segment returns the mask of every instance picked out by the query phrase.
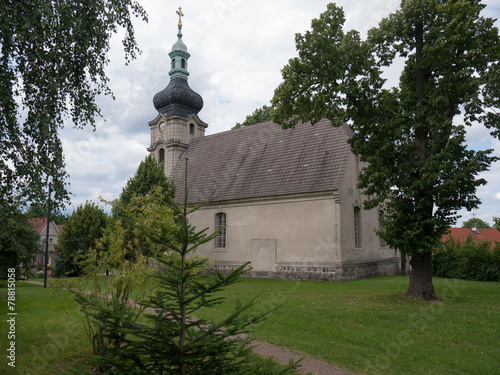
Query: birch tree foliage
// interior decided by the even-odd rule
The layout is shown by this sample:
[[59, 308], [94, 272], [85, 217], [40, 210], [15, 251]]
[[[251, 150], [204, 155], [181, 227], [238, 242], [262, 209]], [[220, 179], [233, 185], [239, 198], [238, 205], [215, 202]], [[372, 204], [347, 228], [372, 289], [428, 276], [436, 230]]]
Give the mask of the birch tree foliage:
[[[374, 199], [364, 203], [366, 208], [373, 208], [382, 203], [385, 207], [383, 239], [391, 246], [409, 255], [417, 256], [430, 251], [444, 233], [456, 220], [458, 210], [476, 208], [480, 202], [476, 194], [476, 188], [486, 183], [476, 175], [486, 170], [495, 159], [491, 154], [492, 150], [474, 151], [466, 148], [465, 127], [475, 122], [483, 123], [495, 138], [500, 135], [499, 101], [500, 85], [500, 39], [493, 19], [482, 17], [481, 10], [486, 6], [477, 0], [402, 0], [400, 9], [381, 21], [378, 27], [370, 30], [365, 41], [356, 30], [344, 31], [345, 17], [342, 8], [330, 3], [327, 10], [312, 22], [310, 31], [296, 35], [296, 46], [299, 56], [290, 60], [282, 71], [283, 79], [272, 100], [274, 121], [291, 128], [300, 121], [316, 122], [326, 117], [336, 125], [347, 121], [355, 133], [350, 140], [353, 151], [369, 164], [361, 171], [359, 188]], [[382, 71], [398, 58], [405, 62], [397, 86], [388, 87]]]
[[70, 120], [75, 128], [95, 125], [95, 117], [102, 115], [96, 103], [96, 96], [103, 94], [111, 95], [105, 70], [109, 60], [110, 37], [120, 29], [125, 29], [123, 44], [127, 63], [139, 53], [132, 22], [133, 15], [147, 21], [145, 10], [134, 0], [92, 0], [82, 1], [60, 0], [9, 0], [0, 2], [0, 105], [0, 195], [4, 204], [11, 204], [16, 198], [36, 202], [43, 201], [47, 175], [54, 179], [54, 199], [59, 203], [69, 199], [64, 184], [67, 178], [61, 142], [58, 133], [66, 120]]

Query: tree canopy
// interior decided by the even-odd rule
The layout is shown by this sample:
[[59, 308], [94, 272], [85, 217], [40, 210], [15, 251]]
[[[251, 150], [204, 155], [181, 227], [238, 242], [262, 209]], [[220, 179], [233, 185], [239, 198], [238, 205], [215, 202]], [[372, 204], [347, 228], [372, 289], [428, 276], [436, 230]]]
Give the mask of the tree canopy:
[[108, 54], [111, 36], [121, 28], [125, 29], [123, 44], [127, 62], [136, 56], [139, 51], [134, 35], [132, 15], [147, 20], [145, 10], [134, 0], [92, 0], [82, 1], [60, 0], [51, 1], [39, 0], [0, 1], [0, 104], [0, 200], [11, 206], [16, 199], [41, 202], [46, 199], [45, 185], [48, 176], [53, 177], [54, 199], [56, 204], [69, 201], [65, 186], [66, 176], [62, 145], [58, 133], [68, 118], [74, 127], [79, 128], [89, 124], [94, 127], [96, 117], [101, 115], [95, 99], [99, 94], [111, 94], [105, 69], [108, 63]]
[[140, 164], [135, 174], [127, 182], [120, 195], [120, 202], [125, 205], [129, 203], [133, 196], [144, 196], [150, 193], [155, 186], [159, 187], [160, 190], [163, 195], [164, 203], [170, 196], [172, 199], [175, 193], [175, 188], [167, 179], [164, 172], [163, 164], [158, 164], [154, 156], [150, 154]]
[[159, 164], [153, 155], [148, 155], [139, 165], [136, 172], [127, 182], [119, 198], [111, 202], [112, 208], [112, 215], [107, 229], [102, 247], [107, 247], [107, 251], [114, 253], [126, 254], [127, 259], [134, 259], [140, 255], [151, 257], [167, 249], [157, 249], [137, 227], [137, 223], [148, 223], [170, 229], [175, 219], [168, 207], [168, 203], [175, 195], [175, 188], [165, 176], [163, 164]]
[[22, 214], [20, 210], [10, 211], [0, 210], [0, 220], [2, 224], [2, 230], [0, 230], [0, 280], [6, 280], [9, 268], [16, 268], [16, 279], [21, 276], [19, 265], [22, 264], [25, 266], [34, 261], [35, 256], [38, 251], [42, 251], [42, 244], [40, 236], [36, 231], [26, 216]]
[[253, 113], [251, 115], [247, 115], [245, 120], [241, 123], [236, 123], [236, 125], [231, 129], [237, 129], [243, 127], [248, 126], [259, 123], [268, 121], [272, 120], [271, 115], [272, 106], [263, 105], [262, 107], [255, 109]]
[[65, 262], [67, 271], [72, 270], [80, 274], [81, 268], [78, 264], [83, 256], [89, 253], [90, 249], [95, 247], [99, 239], [103, 236], [103, 232], [106, 227], [108, 218], [104, 210], [95, 203], [87, 201], [84, 205], [80, 205], [69, 217], [63, 229], [58, 238], [58, 242], [56, 246], [56, 250], [61, 256], [60, 261]]
[[[484, 124], [496, 138], [500, 135], [500, 85], [500, 38], [493, 19], [482, 17], [481, 12], [485, 6], [478, 0], [402, 0], [400, 9], [381, 21], [378, 27], [370, 30], [365, 41], [356, 30], [344, 31], [345, 16], [342, 9], [333, 4], [311, 24], [312, 30], [295, 36], [299, 56], [290, 60], [282, 71], [284, 82], [276, 89], [273, 101], [273, 120], [289, 128], [301, 121], [315, 122], [328, 117], [336, 126], [346, 121], [355, 132], [349, 143], [365, 164], [360, 174], [359, 186], [371, 200], [365, 202], [365, 209], [382, 205], [384, 210], [382, 238], [392, 247], [411, 257], [412, 271], [407, 295], [413, 297], [435, 298], [432, 282], [432, 251], [445, 231], [456, 221], [458, 209], [478, 207], [477, 187], [486, 183], [476, 177], [496, 159], [490, 155], [492, 150], [474, 151], [467, 148], [465, 142], [465, 126], [477, 122]], [[405, 61], [398, 86], [389, 88], [383, 76], [383, 69], [393, 64], [397, 57]]]
[[491, 226], [486, 222], [481, 219], [473, 217], [473, 218], [470, 219], [463, 222], [462, 227], [463, 228], [474, 228], [472, 227], [479, 228], [491, 228]]

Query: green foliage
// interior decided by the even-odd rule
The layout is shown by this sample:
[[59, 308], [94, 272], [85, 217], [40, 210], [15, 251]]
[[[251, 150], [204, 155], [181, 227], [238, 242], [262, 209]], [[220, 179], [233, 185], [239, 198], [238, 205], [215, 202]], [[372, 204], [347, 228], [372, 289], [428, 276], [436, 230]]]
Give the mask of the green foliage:
[[164, 173], [164, 169], [162, 164], [158, 164], [154, 156], [150, 154], [140, 164], [134, 176], [129, 179], [120, 196], [121, 205], [127, 205], [131, 200], [133, 196], [143, 196], [151, 192], [151, 191], [157, 185], [163, 195], [163, 202], [166, 202], [175, 195], [175, 187], [169, 183]]
[[494, 227], [498, 230], [500, 230], [500, 218], [498, 217], [493, 217]]
[[0, 203], [0, 221], [2, 224], [0, 227], [0, 279], [7, 279], [7, 269], [12, 268], [16, 268], [16, 275], [17, 279], [21, 276], [19, 264], [28, 265], [32, 262], [37, 252], [42, 250], [42, 245], [40, 239], [40, 235], [36, 232], [26, 216], [21, 213], [20, 210], [5, 206]]
[[[268, 369], [269, 362], [256, 363], [249, 360], [251, 351], [248, 339], [239, 334], [248, 332], [249, 326], [262, 321], [268, 312], [253, 314], [246, 313], [255, 303], [254, 299], [245, 304], [238, 304], [230, 316], [213, 321], [193, 318], [193, 314], [202, 307], [209, 308], [221, 302], [214, 294], [239, 281], [248, 264], [231, 271], [226, 277], [219, 273], [209, 277], [199, 274], [200, 268], [204, 267], [208, 260], [192, 256], [198, 246], [213, 239], [218, 234], [206, 235], [206, 229], [198, 231], [188, 223], [188, 215], [202, 207], [205, 201], [188, 210], [186, 200], [182, 207], [171, 199], [168, 206], [177, 219], [175, 225], [166, 226], [137, 220], [133, 224], [145, 234], [149, 240], [161, 248], [169, 249], [169, 253], [161, 252], [155, 256], [160, 270], [154, 277], [160, 285], [155, 293], [141, 300], [138, 310], [114, 296], [107, 305], [84, 293], [77, 294], [77, 300], [94, 327], [102, 332], [101, 349], [97, 352], [100, 356], [96, 358], [100, 368], [108, 373], [163, 374], [269, 374], [278, 372]], [[138, 319], [145, 307], [150, 308], [142, 319]], [[292, 364], [281, 374], [287, 373], [296, 366]]]
[[[290, 59], [282, 71], [284, 81], [276, 90], [272, 100], [274, 121], [290, 128], [300, 121], [318, 122], [321, 118], [329, 118], [335, 126], [347, 121], [355, 133], [349, 140], [353, 150], [365, 163], [360, 174], [359, 186], [372, 200], [365, 202], [365, 209], [382, 205], [385, 213], [382, 237], [387, 244], [416, 260], [427, 258], [444, 233], [456, 220], [458, 211], [463, 208], [470, 210], [480, 204], [475, 190], [486, 182], [476, 176], [485, 171], [496, 158], [490, 156], [492, 150], [476, 151], [467, 149], [465, 142], [465, 127], [475, 121], [483, 123], [496, 138], [500, 133], [500, 91], [497, 83], [500, 77], [500, 37], [492, 19], [483, 17], [480, 13], [484, 7], [479, 1], [464, 1], [406, 0], [401, 3], [401, 9], [381, 21], [379, 26], [369, 31], [367, 40], [362, 40], [358, 31], [343, 31], [345, 19], [342, 9], [330, 3], [326, 11], [311, 23], [312, 31], [295, 35], [298, 57]], [[392, 65], [397, 55], [405, 61], [398, 86], [386, 88], [382, 72], [384, 68]], [[428, 275], [430, 262], [422, 262], [419, 266], [428, 270], [414, 274]], [[455, 118], [463, 119], [462, 125]]]
[[54, 273], [54, 277], [59, 278], [65, 277], [66, 276], [71, 273], [71, 265], [67, 262], [63, 260], [62, 260], [60, 255], [58, 255], [55, 260]]
[[493, 249], [491, 243], [486, 241], [477, 244], [470, 236], [465, 243], [461, 243], [450, 238], [441, 246], [435, 252], [433, 258], [433, 270], [434, 276], [440, 277], [455, 278], [479, 281], [500, 281], [500, 243], [495, 243]]
[[175, 188], [166, 178], [162, 164], [158, 164], [153, 155], [149, 155], [140, 164], [134, 176], [129, 179], [118, 200], [112, 202], [112, 218], [109, 229], [106, 234], [106, 239], [110, 252], [117, 251], [117, 247], [126, 249], [129, 259], [133, 259], [136, 254], [142, 254], [151, 257], [164, 250], [149, 240], [137, 227], [136, 223], [146, 223], [169, 230], [173, 224], [171, 211], [165, 204], [175, 196]]
[[[125, 206], [120, 199], [112, 202], [113, 211], [120, 213], [111, 218], [108, 227], [105, 229], [103, 238], [98, 247], [103, 253], [107, 253], [111, 257], [123, 258], [132, 261], [137, 260], [139, 256], [152, 257], [170, 250], [163, 245], [153, 242], [139, 227], [145, 225], [154, 228], [159, 228], [167, 233], [173, 230], [175, 223], [175, 218], [173, 213], [169, 206], [165, 204], [165, 192], [161, 186], [153, 186], [149, 194], [141, 195], [134, 195]], [[113, 268], [114, 264], [111, 258], [109, 260], [109, 266]]]
[[64, 0], [55, 1], [35, 0], [17, 0], [0, 2], [0, 101], [0, 171], [2, 178], [0, 189], [0, 200], [4, 203], [11, 205], [17, 196], [33, 202], [43, 202], [47, 196], [44, 188], [47, 175], [53, 178], [54, 197], [56, 204], [69, 200], [64, 184], [67, 176], [64, 170], [61, 141], [58, 134], [68, 117], [77, 128], [95, 124], [95, 117], [101, 114], [94, 98], [101, 94], [111, 94], [105, 72], [111, 36], [121, 28], [125, 29], [123, 44], [127, 62], [139, 53], [134, 34], [132, 17], [136, 16], [146, 20], [145, 10], [134, 0], [90, 0], [83, 2]]
[[236, 123], [236, 124], [232, 129], [236, 129], [247, 126], [272, 120], [271, 115], [272, 108], [271, 106], [263, 105], [262, 107], [255, 109], [253, 113], [251, 115], [247, 115], [245, 121], [242, 123]]
[[79, 261], [87, 256], [92, 248], [94, 248], [98, 240], [102, 237], [104, 228], [106, 227], [108, 218], [104, 210], [95, 203], [87, 201], [84, 205], [80, 205], [70, 216], [58, 238], [58, 243], [55, 247], [56, 251], [61, 255], [59, 261], [64, 261], [71, 272], [81, 273], [82, 269], [78, 264]]
[[479, 228], [491, 228], [489, 224], [481, 219], [475, 217], [463, 222], [462, 227], [463, 228], [474, 228], [472, 227]]

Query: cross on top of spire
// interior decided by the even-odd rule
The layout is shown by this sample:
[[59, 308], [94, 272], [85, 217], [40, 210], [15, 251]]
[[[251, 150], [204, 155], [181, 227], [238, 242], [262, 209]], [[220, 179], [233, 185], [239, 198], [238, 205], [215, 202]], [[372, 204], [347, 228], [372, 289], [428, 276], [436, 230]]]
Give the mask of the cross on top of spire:
[[176, 12], [179, 16], [179, 18], [178, 27], [181, 28], [182, 26], [181, 17], [185, 15], [183, 13], [180, 5], [179, 8]]

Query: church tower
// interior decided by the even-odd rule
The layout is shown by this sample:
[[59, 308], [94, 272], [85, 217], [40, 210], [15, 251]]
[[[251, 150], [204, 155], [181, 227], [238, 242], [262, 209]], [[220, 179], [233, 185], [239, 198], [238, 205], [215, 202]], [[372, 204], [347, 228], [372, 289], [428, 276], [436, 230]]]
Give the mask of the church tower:
[[181, 18], [183, 14], [180, 7], [176, 12], [179, 16], [177, 40], [169, 54], [170, 58], [170, 81], [167, 87], [154, 96], [153, 103], [159, 115], [149, 123], [151, 134], [151, 142], [148, 151], [153, 154], [159, 163], [164, 163], [165, 174], [168, 178], [182, 154], [186, 150], [193, 139], [204, 135], [208, 125], [199, 119], [197, 114], [203, 108], [203, 100], [201, 96], [190, 88], [187, 81], [189, 73], [187, 67], [189, 56], [186, 45], [182, 42], [182, 25]]

